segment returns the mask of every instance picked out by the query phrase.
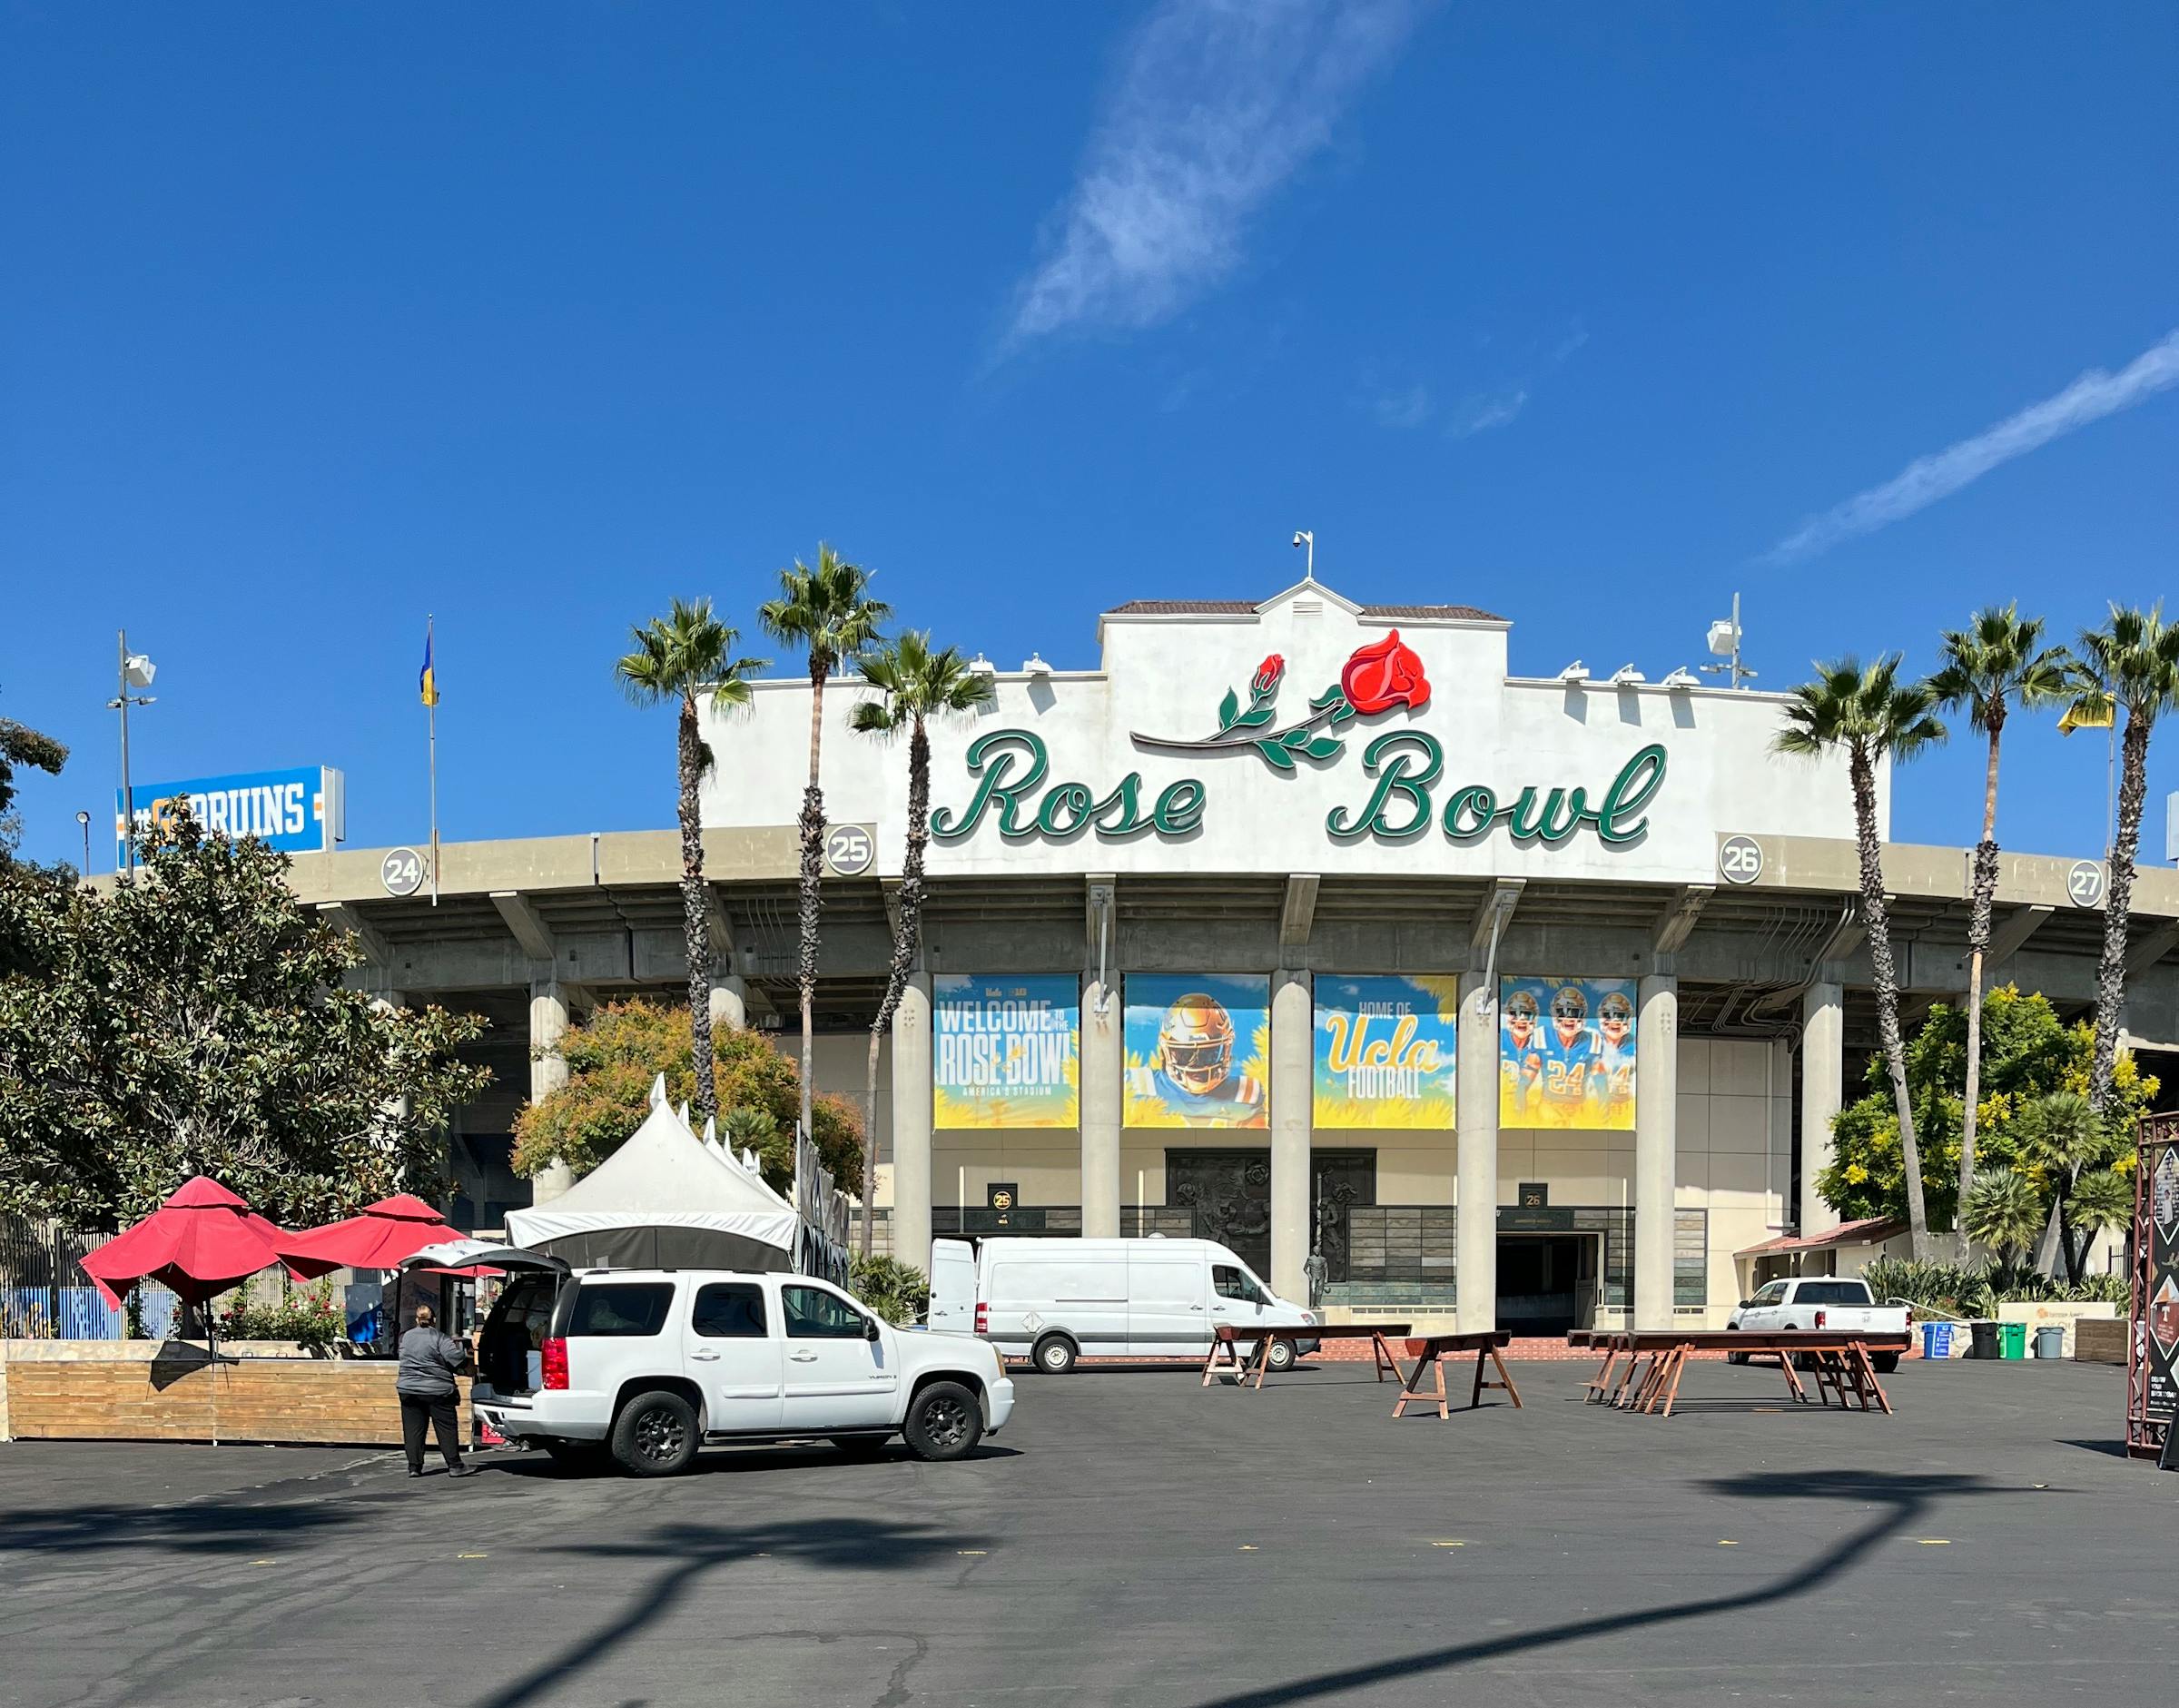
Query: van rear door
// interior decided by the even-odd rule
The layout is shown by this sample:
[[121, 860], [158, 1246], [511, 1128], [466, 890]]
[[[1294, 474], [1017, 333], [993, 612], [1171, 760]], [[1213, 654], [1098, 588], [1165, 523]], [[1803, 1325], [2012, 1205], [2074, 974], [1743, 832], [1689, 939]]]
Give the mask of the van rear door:
[[966, 1240], [939, 1239], [932, 1241], [931, 1256], [931, 1286], [927, 1321], [931, 1330], [973, 1334], [977, 1269], [975, 1249]]

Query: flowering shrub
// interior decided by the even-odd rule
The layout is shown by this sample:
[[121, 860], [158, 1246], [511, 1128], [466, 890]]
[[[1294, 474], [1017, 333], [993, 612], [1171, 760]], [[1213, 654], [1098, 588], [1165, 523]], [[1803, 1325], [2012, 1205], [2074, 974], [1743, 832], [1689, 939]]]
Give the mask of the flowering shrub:
[[219, 1338], [229, 1340], [292, 1341], [314, 1354], [324, 1354], [344, 1335], [346, 1326], [340, 1308], [333, 1299], [330, 1281], [322, 1281], [270, 1304], [253, 1303], [245, 1291], [239, 1302], [218, 1317]]

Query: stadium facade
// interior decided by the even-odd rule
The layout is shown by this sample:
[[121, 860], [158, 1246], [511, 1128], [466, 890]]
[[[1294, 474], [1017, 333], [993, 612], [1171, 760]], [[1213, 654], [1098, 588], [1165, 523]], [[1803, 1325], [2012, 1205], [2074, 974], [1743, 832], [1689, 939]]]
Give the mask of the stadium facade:
[[[990, 706], [932, 730], [932, 834], [920, 963], [882, 1042], [880, 1200], [892, 1249], [920, 1260], [934, 1231], [1201, 1232], [1232, 1243], [1288, 1297], [1317, 1289], [1334, 1310], [1547, 1331], [1576, 1324], [1723, 1321], [1756, 1248], [1820, 1239], [1837, 1224], [1815, 1191], [1835, 1113], [1876, 1042], [1845, 767], [1774, 755], [1781, 696], [1623, 674], [1510, 676], [1507, 622], [1463, 605], [1358, 606], [1308, 580], [1263, 602], [1139, 601], [1104, 614], [1099, 670], [995, 669]], [[502, 1089], [463, 1121], [468, 1198], [484, 1221], [517, 1190], [494, 1161], [518, 1093], [557, 1083], [558, 1032], [590, 1002], [682, 980], [675, 835], [650, 832], [447, 846], [439, 903], [386, 893], [380, 852], [299, 855], [297, 888], [364, 940], [362, 979], [396, 999], [466, 1002], [497, 1021]], [[718, 766], [703, 795], [718, 1018], [795, 1032], [796, 841], [812, 710], [807, 681], [778, 679], [707, 725]], [[825, 868], [818, 1088], [862, 1099], [868, 1028], [883, 985], [906, 833], [906, 753], [847, 728], [859, 681], [833, 682], [824, 697]], [[1993, 974], [2085, 1011], [2104, 923], [2095, 861], [2003, 857]], [[1888, 844], [1884, 867], [1908, 1018], [1964, 991], [1968, 850]], [[2179, 1041], [2179, 874], [2149, 868], [2137, 879], [2127, 1032], [2144, 1050]]]

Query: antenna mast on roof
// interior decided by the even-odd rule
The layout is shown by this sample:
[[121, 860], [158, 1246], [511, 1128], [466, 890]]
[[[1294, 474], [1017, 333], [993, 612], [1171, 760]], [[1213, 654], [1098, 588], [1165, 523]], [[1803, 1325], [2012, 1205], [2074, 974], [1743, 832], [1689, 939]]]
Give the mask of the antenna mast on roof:
[[1305, 573], [1305, 582], [1314, 582], [1314, 536], [1312, 530], [1296, 530], [1291, 542], [1296, 548], [1306, 548], [1306, 557]]

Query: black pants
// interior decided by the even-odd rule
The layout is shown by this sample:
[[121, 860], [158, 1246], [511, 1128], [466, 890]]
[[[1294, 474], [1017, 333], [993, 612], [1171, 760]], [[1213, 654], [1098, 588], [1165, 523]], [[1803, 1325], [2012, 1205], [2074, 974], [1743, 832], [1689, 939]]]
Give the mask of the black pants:
[[449, 1470], [461, 1466], [456, 1395], [423, 1396], [402, 1393], [398, 1395], [401, 1409], [405, 1452], [410, 1470], [421, 1470], [424, 1459], [428, 1421], [436, 1433], [439, 1447]]

